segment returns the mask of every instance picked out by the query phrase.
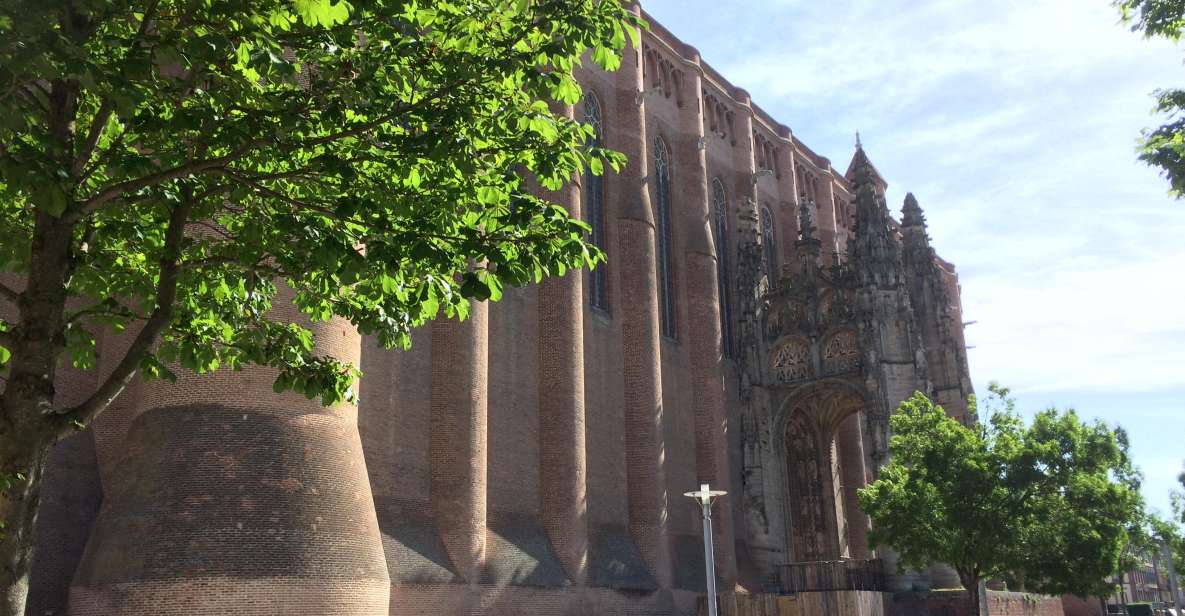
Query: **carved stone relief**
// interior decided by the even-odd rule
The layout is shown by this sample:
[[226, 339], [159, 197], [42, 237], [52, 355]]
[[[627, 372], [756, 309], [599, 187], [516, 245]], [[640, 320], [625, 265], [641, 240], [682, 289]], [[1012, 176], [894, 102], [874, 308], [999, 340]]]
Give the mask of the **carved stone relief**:
[[797, 411], [788, 423], [786, 437], [790, 504], [792, 519], [792, 548], [795, 561], [817, 561], [825, 559], [827, 528], [824, 507], [824, 482], [819, 457], [819, 445], [814, 431], [803, 413]]
[[791, 340], [781, 345], [774, 353], [771, 367], [774, 377], [778, 382], [789, 383], [809, 378], [811, 374], [810, 363], [810, 350], [807, 344], [798, 340]]
[[828, 374], [836, 374], [851, 371], [857, 369], [860, 363], [860, 357], [856, 332], [849, 329], [840, 331], [827, 339], [823, 346], [822, 353], [822, 360], [824, 372]]
[[807, 317], [805, 305], [797, 301], [788, 301], [779, 306], [775, 304], [767, 320], [767, 337], [772, 339], [802, 327], [807, 324]]

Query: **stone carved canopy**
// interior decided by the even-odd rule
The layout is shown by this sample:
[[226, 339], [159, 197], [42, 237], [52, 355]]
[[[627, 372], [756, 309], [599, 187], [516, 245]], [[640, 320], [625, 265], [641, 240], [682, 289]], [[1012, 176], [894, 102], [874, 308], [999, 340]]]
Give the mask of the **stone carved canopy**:
[[854, 279], [845, 266], [827, 271], [817, 266], [812, 272], [789, 272], [773, 291], [766, 294], [761, 305], [761, 329], [768, 343], [763, 364], [769, 368], [767, 385], [777, 388], [808, 382], [812, 379], [836, 375], [859, 376], [863, 355], [856, 314]]
[[803, 329], [803, 326], [809, 323], [807, 306], [805, 302], [791, 299], [784, 302], [776, 310], [771, 310], [766, 320], [766, 332], [768, 337], [773, 338]]

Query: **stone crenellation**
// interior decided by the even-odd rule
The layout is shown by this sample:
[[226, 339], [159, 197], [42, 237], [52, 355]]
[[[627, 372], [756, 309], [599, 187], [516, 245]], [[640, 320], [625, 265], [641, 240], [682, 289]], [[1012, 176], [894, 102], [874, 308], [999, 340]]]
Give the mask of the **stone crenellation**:
[[[96, 423], [55, 450], [48, 473], [29, 615], [255, 615], [504, 614], [511, 615], [694, 614], [705, 586], [699, 510], [683, 493], [707, 482], [729, 494], [716, 505], [716, 576], [728, 592], [779, 593], [788, 567], [814, 562], [881, 557], [899, 591], [941, 582], [943, 571], [893, 572], [893, 554], [868, 545], [869, 522], [856, 505], [856, 489], [872, 480], [887, 457], [888, 416], [915, 389], [931, 395], [964, 422], [970, 388], [957, 275], [931, 248], [918, 199], [908, 195], [899, 223], [885, 204], [886, 182], [860, 144], [843, 174], [699, 58], [700, 54], [646, 15], [651, 25], [614, 74], [583, 67], [579, 75], [587, 100], [564, 111], [597, 125], [599, 142], [630, 157], [621, 174], [583, 179], [549, 196], [586, 220], [609, 260], [595, 273], [579, 272], [507, 293], [499, 304], [476, 304], [466, 322], [439, 320], [415, 333], [411, 351], [384, 350], [339, 320], [313, 324], [320, 352], [361, 365], [360, 405], [323, 408], [296, 395], [274, 395], [267, 368], [179, 376], [177, 383], [135, 383]], [[102, 340], [103, 358], [117, 355], [124, 338]]]

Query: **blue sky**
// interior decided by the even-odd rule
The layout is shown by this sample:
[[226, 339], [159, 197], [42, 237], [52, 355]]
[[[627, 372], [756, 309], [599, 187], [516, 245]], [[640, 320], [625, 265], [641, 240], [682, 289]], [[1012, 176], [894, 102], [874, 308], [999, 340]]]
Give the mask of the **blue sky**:
[[718, 2], [703, 0], [649, 0], [645, 8], [753, 99], [840, 170], [846, 168], [857, 129], [871, 158], [890, 182], [890, 205], [898, 209], [906, 191], [914, 191], [927, 215], [935, 248], [960, 269], [966, 319], [979, 321], [967, 329], [972, 374], [980, 393], [991, 379], [1012, 387], [1021, 409], [1028, 413], [1053, 405], [1122, 425], [1131, 433], [1135, 457], [1146, 475], [1145, 494], [1149, 503], [1167, 513], [1169, 491], [1185, 457], [1185, 203], [1167, 197], [1165, 181], [1136, 160], [1135, 141], [1141, 129], [1152, 124], [1150, 93], [1158, 87], [1185, 85], [1184, 48], [1144, 39], [1121, 26], [1108, 0], [869, 0]]

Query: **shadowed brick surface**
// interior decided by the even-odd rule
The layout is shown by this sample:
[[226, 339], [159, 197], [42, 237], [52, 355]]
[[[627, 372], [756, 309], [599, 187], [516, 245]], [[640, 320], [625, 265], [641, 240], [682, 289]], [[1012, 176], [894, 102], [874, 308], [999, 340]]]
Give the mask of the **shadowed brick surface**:
[[532, 515], [512, 512], [490, 513], [488, 520], [489, 528], [487, 539], [488, 556], [479, 583], [497, 586], [509, 585], [560, 588], [571, 585], [544, 529]]
[[383, 547], [391, 582], [397, 584], [457, 583], [461, 581], [455, 572], [431, 517], [430, 510], [426, 502], [404, 501], [381, 501], [376, 505]]
[[136, 468], [109, 491], [92, 539], [91, 557], [75, 581], [86, 586], [198, 576], [384, 579], [383, 557], [371, 541], [367, 487], [352, 470], [360, 453], [350, 425], [330, 416], [301, 416], [288, 421], [274, 416], [213, 407], [163, 408], [143, 414], [133, 425], [128, 438], [130, 468]]
[[[288, 419], [236, 409], [191, 406], [159, 409], [142, 414], [133, 424], [127, 438], [128, 455], [125, 471], [108, 491], [84, 561], [75, 578], [71, 614], [156, 613], [159, 589], [217, 579], [225, 593], [248, 592], [225, 580], [242, 579], [249, 587], [263, 580], [304, 580], [311, 588], [330, 584], [357, 595], [353, 605], [386, 600], [386, 568], [376, 537], [368, 486], [357, 465], [362, 452], [352, 423], [330, 415], [303, 415]], [[222, 607], [194, 599], [188, 613], [217, 614]], [[304, 608], [311, 611], [335, 603], [331, 593], [324, 602], [315, 601]]]
[[95, 454], [93, 432], [88, 430], [65, 439], [53, 448], [48, 462], [37, 528], [37, 550], [34, 558], [26, 613], [32, 616], [65, 615], [69, 584], [80, 561], [103, 497]]
[[590, 528], [590, 544], [589, 585], [627, 591], [647, 592], [656, 590], [658, 586], [653, 576], [648, 569], [628, 531], [624, 526], [600, 526]]

